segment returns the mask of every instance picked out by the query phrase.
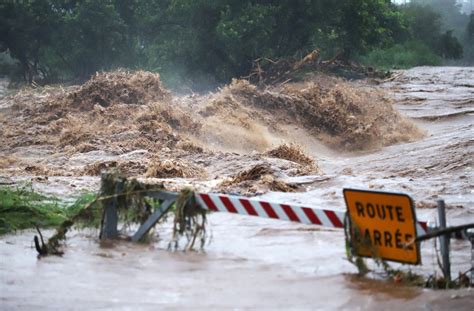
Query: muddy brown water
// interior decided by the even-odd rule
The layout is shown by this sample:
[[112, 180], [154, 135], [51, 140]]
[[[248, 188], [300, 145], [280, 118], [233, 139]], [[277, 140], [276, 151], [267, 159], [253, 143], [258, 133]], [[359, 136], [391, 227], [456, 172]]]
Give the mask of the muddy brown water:
[[[342, 231], [264, 219], [215, 213], [209, 217], [212, 239], [203, 252], [168, 252], [167, 244], [171, 237], [171, 226], [169, 222], [160, 227], [158, 239], [149, 245], [138, 245], [122, 242], [106, 247], [98, 245], [96, 232], [75, 231], [69, 236], [66, 256], [37, 259], [32, 243], [33, 231], [0, 237], [0, 310], [58, 310], [111, 309], [116, 310], [199, 309], [362, 310], [448, 310], [474, 310], [474, 292], [470, 289], [442, 291], [408, 287], [376, 277], [379, 270], [373, 263], [369, 266], [377, 271], [369, 278], [357, 278], [355, 267], [346, 260]], [[474, 137], [474, 68], [448, 67], [423, 67], [401, 72], [398, 78], [381, 86], [391, 92], [397, 109], [415, 121], [426, 133], [425, 138], [409, 143], [395, 145], [373, 152], [356, 154], [334, 152], [312, 138], [310, 144], [296, 128], [294, 139], [303, 144], [317, 158], [325, 176], [290, 177], [293, 181], [312, 182], [305, 193], [267, 193], [260, 197], [275, 201], [344, 210], [342, 187], [396, 191], [410, 194], [417, 203], [417, 217], [422, 220], [436, 221], [436, 200], [444, 199], [448, 206], [448, 223], [453, 224], [474, 223], [474, 185], [473, 181]], [[46, 181], [35, 181], [34, 187], [44, 192], [60, 195], [75, 193], [82, 189], [97, 189], [98, 179], [93, 177], [51, 177]], [[451, 246], [452, 277], [470, 268], [470, 243], [453, 239]], [[425, 275], [439, 274], [433, 242], [422, 243], [422, 266], [401, 268]], [[33, 158], [49, 151], [39, 149], [35, 155], [31, 150], [23, 151]], [[28, 176], [2, 176], [7, 179], [28, 180]], [[74, 161], [91, 161], [79, 157]]]

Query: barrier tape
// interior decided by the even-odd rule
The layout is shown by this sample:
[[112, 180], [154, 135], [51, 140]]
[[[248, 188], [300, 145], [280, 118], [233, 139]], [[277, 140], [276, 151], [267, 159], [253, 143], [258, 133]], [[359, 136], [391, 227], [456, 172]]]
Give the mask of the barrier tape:
[[[253, 216], [291, 221], [307, 224], [312, 224], [335, 228], [344, 228], [345, 211], [341, 211], [315, 208], [305, 207], [300, 205], [276, 203], [243, 197], [220, 194], [214, 194], [196, 193], [196, 202], [203, 208], [212, 211], [225, 212]], [[427, 234], [427, 222], [417, 222], [417, 236]]]

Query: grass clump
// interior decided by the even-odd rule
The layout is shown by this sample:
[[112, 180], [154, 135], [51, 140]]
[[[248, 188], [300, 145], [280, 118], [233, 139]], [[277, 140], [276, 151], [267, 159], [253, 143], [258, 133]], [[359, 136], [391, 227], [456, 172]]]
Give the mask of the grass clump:
[[65, 204], [57, 198], [40, 194], [34, 191], [30, 185], [16, 188], [6, 187], [0, 187], [0, 236], [11, 232], [37, 227], [45, 228], [57, 226], [81, 209], [84, 204], [91, 199], [92, 195], [88, 194], [81, 196], [75, 203], [70, 206], [65, 206]]

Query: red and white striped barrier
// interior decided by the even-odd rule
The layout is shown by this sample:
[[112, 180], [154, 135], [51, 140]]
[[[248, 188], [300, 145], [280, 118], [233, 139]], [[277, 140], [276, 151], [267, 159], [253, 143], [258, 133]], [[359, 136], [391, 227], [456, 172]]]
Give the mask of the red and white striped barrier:
[[215, 211], [225, 212], [269, 218], [292, 221], [308, 224], [314, 224], [329, 227], [340, 228], [344, 228], [344, 222], [345, 212], [340, 211], [317, 209], [294, 205], [281, 204], [235, 196], [216, 194], [207, 194], [201, 193], [196, 196], [198, 202], [203, 208]]
[[[306, 224], [312, 224], [335, 228], [344, 228], [345, 211], [341, 211], [304, 207], [299, 205], [275, 203], [254, 199], [250, 199], [243, 197], [220, 194], [209, 194], [199, 193], [195, 195], [197, 203], [203, 208], [213, 211], [226, 212], [238, 214], [277, 219], [298, 222]], [[427, 226], [426, 222], [417, 222], [417, 234], [422, 235], [427, 233]]]
[[428, 227], [427, 222], [422, 221], [418, 221], [416, 227], [417, 232], [417, 236], [421, 236], [427, 234], [428, 232]]

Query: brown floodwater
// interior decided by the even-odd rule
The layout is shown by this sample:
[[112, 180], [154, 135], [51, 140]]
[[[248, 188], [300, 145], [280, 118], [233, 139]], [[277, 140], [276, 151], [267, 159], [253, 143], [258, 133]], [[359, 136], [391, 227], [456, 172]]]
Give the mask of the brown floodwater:
[[[213, 239], [204, 252], [170, 252], [166, 250], [170, 229], [166, 227], [160, 227], [162, 241], [144, 245], [121, 242], [102, 248], [96, 240], [96, 233], [73, 232], [69, 237], [67, 251], [64, 257], [50, 257], [38, 259], [32, 243], [33, 230], [3, 237], [0, 242], [0, 278], [1, 282], [0, 301], [3, 310], [73, 310], [96, 309], [131, 310], [182, 309], [238, 309], [323, 310], [342, 309], [377, 310], [381, 309], [434, 310], [472, 310], [474, 297], [472, 289], [442, 291], [408, 287], [390, 281], [361, 278], [356, 275], [356, 270], [345, 258], [342, 233], [335, 231], [319, 230], [309, 226], [221, 214], [214, 214], [210, 220]], [[462, 248], [466, 253], [469, 245], [463, 244]], [[428, 270], [435, 268], [432, 264], [428, 264]]]
[[[109, 309], [118, 310], [196, 309], [365, 310], [474, 310], [474, 290], [468, 289], [443, 291], [408, 287], [380, 277], [381, 269], [369, 262], [374, 272], [367, 278], [358, 277], [356, 268], [346, 260], [343, 231], [243, 216], [213, 213], [208, 219], [212, 239], [203, 252], [169, 252], [166, 247], [171, 238], [171, 222], [157, 228], [158, 236], [152, 243], [145, 245], [117, 242], [113, 245], [101, 246], [94, 231], [74, 231], [69, 235], [65, 256], [37, 259], [32, 240], [35, 232], [27, 231], [0, 237], [0, 310], [60, 310]], [[325, 176], [288, 177], [293, 182], [313, 181], [304, 193], [269, 192], [259, 197], [275, 201], [338, 209], [345, 209], [341, 191], [345, 187], [403, 192], [412, 196], [417, 206], [417, 218], [436, 223], [436, 200], [444, 198], [448, 207], [447, 215], [449, 224], [474, 223], [474, 184], [473, 180], [474, 138], [474, 68], [450, 67], [422, 67], [400, 72], [399, 78], [380, 86], [392, 94], [397, 109], [414, 120], [425, 133], [425, 137], [412, 142], [394, 145], [365, 153], [335, 152], [311, 137], [305, 145], [304, 133], [295, 131], [293, 137], [316, 157]], [[34, 187], [44, 192], [59, 195], [74, 193], [82, 189], [97, 189], [98, 177], [56, 177], [34, 181]], [[451, 245], [452, 277], [470, 268], [471, 246], [467, 241], [452, 240]], [[427, 276], [441, 273], [437, 265], [434, 241], [422, 243], [422, 266], [403, 268]], [[50, 151], [38, 149], [36, 155], [31, 148], [23, 152], [32, 158], [41, 157]], [[28, 180], [28, 176], [8, 176], [9, 180]], [[72, 160], [79, 164], [89, 160], [78, 156]], [[93, 154], [99, 158], [104, 156], [98, 152]], [[53, 231], [46, 231], [48, 237]]]

